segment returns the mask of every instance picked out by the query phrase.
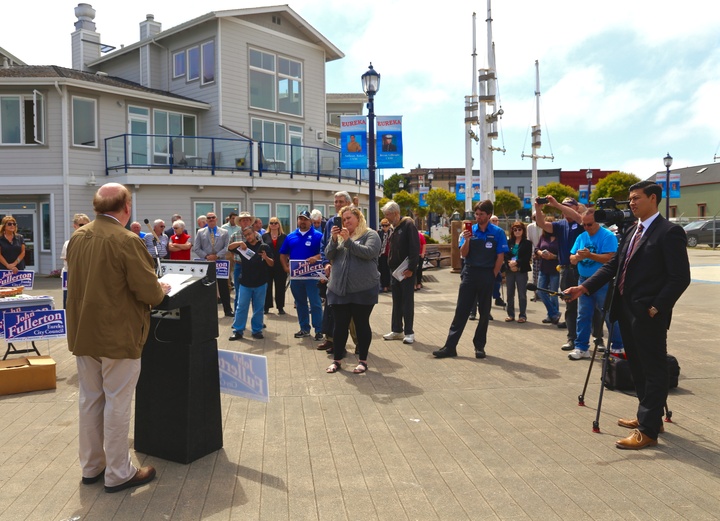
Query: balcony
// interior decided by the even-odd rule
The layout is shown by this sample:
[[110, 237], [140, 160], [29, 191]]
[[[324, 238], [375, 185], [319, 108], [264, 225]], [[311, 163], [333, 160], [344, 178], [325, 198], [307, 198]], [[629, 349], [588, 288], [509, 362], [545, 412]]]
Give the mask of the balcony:
[[152, 174], [190, 173], [194, 176], [235, 176], [240, 175], [261, 177], [270, 175], [286, 177], [290, 179], [313, 177], [318, 180], [334, 180], [359, 184], [368, 182], [368, 170], [340, 169], [340, 151], [336, 149], [312, 147], [302, 145], [227, 138], [138, 134], [122, 134], [105, 139], [105, 153], [106, 175], [145, 172]]

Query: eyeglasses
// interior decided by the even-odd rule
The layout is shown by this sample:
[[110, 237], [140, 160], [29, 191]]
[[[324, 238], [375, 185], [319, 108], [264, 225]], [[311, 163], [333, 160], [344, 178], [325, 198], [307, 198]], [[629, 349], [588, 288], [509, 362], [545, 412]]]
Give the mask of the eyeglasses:
[[7, 222], [6, 225], [9, 226], [15, 226], [18, 224], [15, 222]]
[[215, 220], [218, 218], [215, 216], [208, 216], [207, 219], [210, 220]]

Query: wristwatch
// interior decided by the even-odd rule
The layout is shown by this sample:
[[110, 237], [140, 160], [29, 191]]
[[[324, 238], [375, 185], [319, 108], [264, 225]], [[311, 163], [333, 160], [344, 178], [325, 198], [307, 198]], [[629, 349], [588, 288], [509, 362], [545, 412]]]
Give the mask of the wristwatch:
[[651, 318], [655, 318], [654, 317], [658, 312], [658, 310], [653, 306], [649, 308], [649, 314]]

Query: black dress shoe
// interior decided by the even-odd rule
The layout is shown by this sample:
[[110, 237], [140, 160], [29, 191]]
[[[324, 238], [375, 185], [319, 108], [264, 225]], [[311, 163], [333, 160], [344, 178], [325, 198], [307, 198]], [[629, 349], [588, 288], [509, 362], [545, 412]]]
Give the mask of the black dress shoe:
[[229, 311], [231, 312], [225, 312], [225, 317], [234, 317], [235, 315], [233, 311]]
[[472, 313], [469, 316], [469, 320], [477, 320], [476, 314]]
[[484, 350], [485, 349], [479, 350], [476, 349], [475, 352], [475, 357], [478, 359], [482, 359], [486, 358], [486, 354]]
[[279, 315], [284, 315], [287, 313], [283, 310], [285, 309], [280, 309], [278, 312]]
[[235, 341], [242, 340], [243, 338], [243, 333], [237, 331], [233, 333], [233, 336], [229, 337], [229, 341]]
[[257, 332], [259, 333], [252, 333], [252, 337], [255, 339], [263, 339], [264, 337], [263, 333], [261, 332]]
[[137, 470], [133, 478], [122, 484], [112, 487], [105, 486], [105, 492], [110, 493], [115, 493], [130, 488], [142, 485], [147, 483], [154, 479], [156, 475], [156, 470], [151, 466], [146, 466]]
[[102, 478], [104, 477], [105, 468], [99, 474], [93, 477], [82, 477], [82, 484], [87, 485], [93, 484], [97, 482]]
[[439, 358], [456, 357], [458, 353], [454, 350], [449, 350], [448, 348], [444, 347], [439, 350], [437, 350], [432, 353], [434, 357]]

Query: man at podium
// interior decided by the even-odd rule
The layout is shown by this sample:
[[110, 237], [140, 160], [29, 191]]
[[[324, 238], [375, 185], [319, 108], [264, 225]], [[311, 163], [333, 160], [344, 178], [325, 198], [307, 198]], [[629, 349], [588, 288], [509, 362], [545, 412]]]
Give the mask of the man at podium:
[[82, 484], [92, 484], [104, 478], [105, 492], [115, 492], [147, 483], [155, 477], [155, 470], [151, 465], [137, 469], [132, 463], [128, 447], [128, 439], [132, 399], [140, 373], [142, 348], [145, 344], [150, 326], [150, 309], [162, 301], [170, 286], [158, 281], [153, 260], [139, 236], [125, 228], [131, 216], [131, 194], [122, 184], [108, 183], [99, 188], [92, 201], [97, 219], [74, 232], [69, 242], [67, 252], [68, 271], [72, 274], [68, 281], [67, 316], [68, 347], [76, 357], [79, 392], [79, 458], [82, 469]]

